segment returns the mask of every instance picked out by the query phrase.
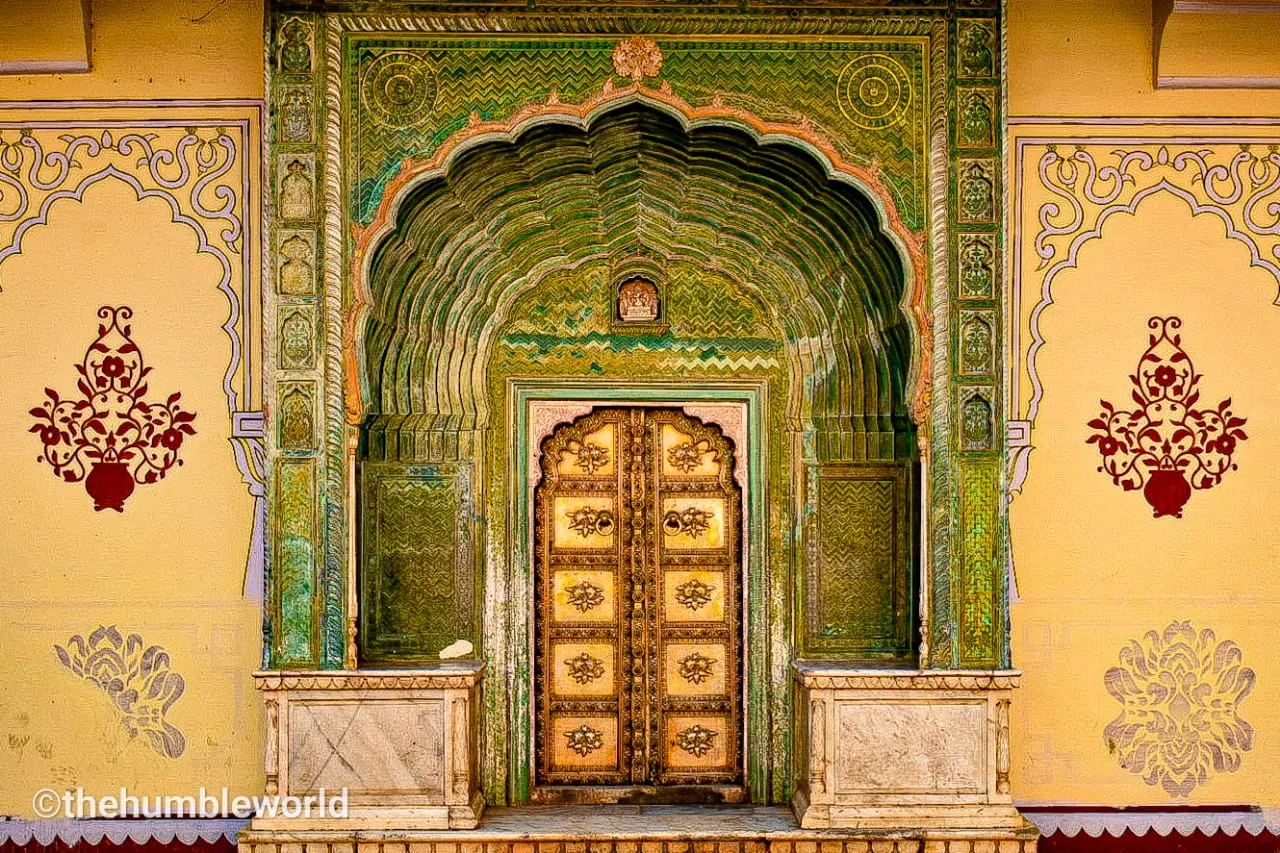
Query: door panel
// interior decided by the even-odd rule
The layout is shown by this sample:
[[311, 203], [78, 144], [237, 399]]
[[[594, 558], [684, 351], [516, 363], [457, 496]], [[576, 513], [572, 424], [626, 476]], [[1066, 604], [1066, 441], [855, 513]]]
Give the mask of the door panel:
[[635, 408], [599, 410], [559, 428], [542, 443], [541, 479], [535, 495], [536, 655], [536, 792], [568, 787], [596, 788], [590, 799], [618, 799], [637, 789], [659, 799], [664, 785], [742, 785], [741, 589], [741, 493], [734, 479], [733, 445], [716, 429], [673, 410]]

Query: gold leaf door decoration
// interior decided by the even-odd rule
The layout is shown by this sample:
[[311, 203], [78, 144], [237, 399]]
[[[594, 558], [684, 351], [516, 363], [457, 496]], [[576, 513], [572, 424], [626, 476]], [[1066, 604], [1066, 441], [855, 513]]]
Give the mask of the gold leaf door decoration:
[[601, 408], [555, 430], [541, 445], [541, 480], [535, 492], [535, 730], [536, 758], [534, 799], [555, 801], [574, 787], [593, 786], [592, 800], [616, 798], [637, 787], [713, 784], [744, 796], [742, 754], [740, 490], [733, 478], [733, 445], [717, 430], [673, 409]]

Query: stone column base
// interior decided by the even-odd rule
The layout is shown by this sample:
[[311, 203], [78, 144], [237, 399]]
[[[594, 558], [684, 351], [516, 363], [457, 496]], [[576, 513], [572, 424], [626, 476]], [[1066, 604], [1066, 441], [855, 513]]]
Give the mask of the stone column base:
[[795, 662], [797, 762], [793, 807], [801, 828], [981, 830], [1021, 830], [1027, 824], [1012, 804], [1009, 779], [1009, 704], [1020, 673], [1012, 671], [914, 671], [854, 670], [823, 663]]
[[[255, 674], [258, 688], [263, 691], [267, 718], [266, 793], [302, 798], [324, 796], [326, 809], [322, 812], [254, 817], [248, 831], [284, 834], [309, 831], [340, 832], [400, 828], [406, 830], [467, 829], [476, 827], [485, 806], [477, 773], [478, 703], [483, 663], [447, 663], [422, 671], [377, 671], [264, 672]], [[345, 791], [345, 815], [335, 816], [331, 799]]]

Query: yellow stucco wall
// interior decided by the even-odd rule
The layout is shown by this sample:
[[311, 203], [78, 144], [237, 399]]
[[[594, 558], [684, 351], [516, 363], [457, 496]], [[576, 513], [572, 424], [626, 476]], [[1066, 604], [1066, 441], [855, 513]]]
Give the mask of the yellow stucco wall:
[[[1280, 488], [1280, 384], [1270, 354], [1280, 329], [1279, 280], [1252, 256], [1276, 259], [1275, 214], [1262, 205], [1247, 213], [1250, 185], [1236, 203], [1217, 203], [1175, 155], [1203, 151], [1208, 165], [1230, 164], [1245, 144], [1272, 177], [1280, 124], [1222, 119], [1280, 115], [1280, 91], [1200, 90], [1152, 91], [1150, 3], [1143, 0], [1021, 0], [1010, 4], [1007, 37], [1009, 136], [1009, 295], [1019, 306], [1011, 321], [1015, 421], [1031, 421], [1030, 403], [1040, 386], [1025, 474], [1010, 510], [1018, 599], [1013, 608], [1014, 661], [1026, 674], [1015, 708], [1014, 786], [1019, 801], [1109, 804], [1280, 802], [1280, 784], [1268, 771], [1280, 761], [1280, 642], [1273, 631], [1280, 538], [1268, 516]], [[232, 338], [221, 330], [230, 312], [217, 253], [200, 250], [195, 221], [232, 264], [227, 285], [246, 305], [259, 306], [259, 208], [262, 11], [260, 2], [116, 1], [94, 4], [90, 74], [0, 76], [0, 159], [22, 155], [22, 132], [54, 151], [62, 135], [91, 137], [99, 149], [79, 148], [79, 165], [47, 190], [56, 168], [20, 178], [32, 209], [18, 216], [18, 188], [0, 183], [0, 252], [21, 233], [22, 251], [0, 259], [0, 380], [8, 513], [0, 550], [10, 581], [1, 592], [0, 813], [29, 814], [31, 792], [41, 786], [170, 793], [226, 785], [239, 794], [261, 790], [259, 711], [249, 674], [260, 658], [260, 604], [244, 586], [254, 503], [235, 460], [224, 374], [232, 358]], [[41, 404], [46, 386], [72, 396], [76, 366], [94, 337], [100, 305], [131, 305], [134, 337], [152, 367], [152, 397], [180, 390], [198, 431], [182, 446], [183, 465], [130, 497], [123, 513], [95, 512], [82, 484], [63, 483], [42, 463], [28, 410]], [[1139, 492], [1124, 492], [1100, 472], [1087, 425], [1102, 398], [1128, 405], [1129, 375], [1147, 343], [1147, 317], [1177, 315], [1207, 404], [1230, 396], [1249, 433], [1221, 485], [1193, 492], [1181, 518], [1155, 518]], [[1227, 744], [1238, 770], [1208, 763], [1184, 796], [1186, 773], [1132, 773], [1104, 732], [1123, 709], [1104, 681], [1129, 643], [1184, 621], [1195, 630], [1189, 656], [1210, 655], [1201, 677], [1214, 695], [1239, 695], [1243, 666], [1257, 679], [1237, 711], [1253, 730], [1249, 747]], [[184, 690], [164, 715], [185, 737], [181, 756], [169, 757], [122, 726], [118, 702], [62, 664], [55, 649], [102, 626], [165, 649]], [[134, 132], [174, 151], [194, 123], [199, 137], [185, 155], [227, 157], [227, 178], [247, 211], [239, 238], [228, 241], [213, 196], [195, 205], [189, 181], [166, 202], [155, 174], [118, 141]], [[1068, 158], [1078, 147], [1084, 161], [1120, 167], [1124, 151], [1143, 151], [1154, 165], [1131, 160], [1132, 184], [1115, 204], [1082, 200], [1082, 221], [1072, 226], [1068, 192], [1038, 169], [1051, 148]], [[256, 343], [232, 378], [245, 411], [256, 410]], [[1097, 236], [1078, 241], [1107, 210], [1163, 183], [1130, 212], [1109, 213]], [[1050, 219], [1052, 258], [1036, 254], [1045, 204], [1060, 206]], [[1051, 304], [1039, 311], [1047, 273], [1065, 257], [1075, 260], [1054, 273]], [[255, 310], [236, 332], [242, 341], [261, 341]], [[215, 149], [219, 125], [230, 129], [234, 151]], [[1028, 355], [1037, 332], [1042, 339], [1032, 380]], [[119, 174], [83, 187], [85, 179], [110, 168]], [[1226, 738], [1220, 719], [1201, 740]]]
[[[1280, 494], [1280, 375], [1271, 354], [1280, 331], [1280, 241], [1273, 204], [1280, 200], [1280, 121], [1254, 118], [1280, 115], [1280, 90], [1152, 90], [1151, 2], [1103, 0], [1069, 3], [1026, 0], [1010, 5], [1007, 38], [1009, 137], [1008, 175], [1011, 421], [1028, 424], [1030, 450], [1015, 451], [1010, 523], [1018, 597], [1012, 609], [1014, 663], [1026, 673], [1014, 707], [1014, 795], [1019, 802], [1115, 805], [1280, 804], [1280, 784], [1272, 771], [1280, 762], [1280, 644], [1272, 625], [1280, 592], [1280, 538], [1269, 516]], [[1147, 321], [1152, 316], [1181, 318], [1181, 343], [1200, 376], [1198, 409], [1226, 399], [1246, 424], [1230, 469], [1213, 488], [1193, 490], [1181, 517], [1156, 517], [1140, 490], [1124, 491], [1100, 470], [1099, 445], [1087, 443], [1104, 398], [1120, 409], [1135, 409], [1130, 378], [1149, 343]], [[1139, 692], [1125, 705], [1126, 685]]]
[[[31, 795], [42, 786], [175, 795], [228, 786], [233, 794], [257, 794], [262, 789], [260, 708], [250, 674], [261, 658], [261, 592], [245, 580], [255, 504], [236, 457], [251, 450], [249, 439], [233, 440], [232, 411], [260, 410], [259, 318], [262, 3], [131, 2], [93, 3], [91, 73], [0, 76], [0, 386], [1, 469], [7, 498], [0, 553], [7, 580], [0, 593], [0, 814], [31, 814]], [[28, 431], [49, 387], [63, 398], [79, 399], [76, 368], [97, 336], [100, 306], [131, 306], [131, 336], [150, 369], [146, 401], [163, 404], [173, 391], [196, 418], [179, 451], [181, 462], [155, 484], [137, 486], [120, 511], [96, 511], [83, 482], [64, 483], [40, 457], [41, 437]], [[71, 668], [97, 651], [86, 676]]]

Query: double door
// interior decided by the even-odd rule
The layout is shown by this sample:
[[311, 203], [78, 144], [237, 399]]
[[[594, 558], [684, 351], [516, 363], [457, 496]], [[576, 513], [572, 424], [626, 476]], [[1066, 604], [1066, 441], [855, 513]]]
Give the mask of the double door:
[[541, 477], [535, 497], [536, 658], [535, 662], [536, 748], [535, 798], [547, 800], [733, 800], [742, 797], [741, 492], [734, 478], [734, 447], [719, 429], [672, 409], [635, 407], [597, 410], [559, 428], [541, 443]]

